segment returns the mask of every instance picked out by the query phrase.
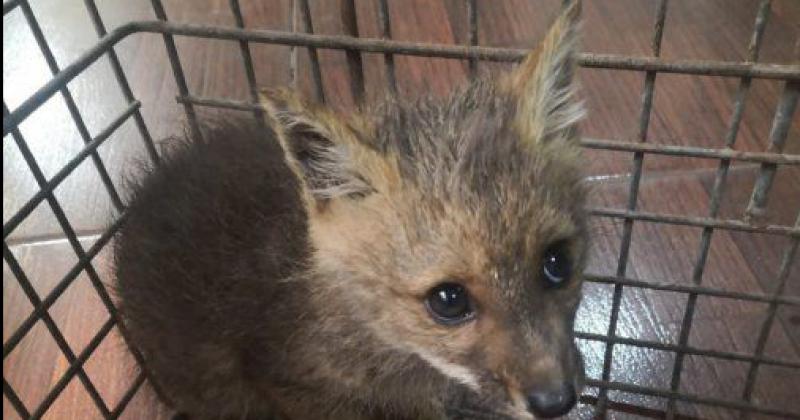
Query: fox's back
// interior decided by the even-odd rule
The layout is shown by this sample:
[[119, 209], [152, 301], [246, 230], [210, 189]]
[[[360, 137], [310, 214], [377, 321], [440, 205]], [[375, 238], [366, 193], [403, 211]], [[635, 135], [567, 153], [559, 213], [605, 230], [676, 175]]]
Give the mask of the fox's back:
[[[297, 192], [297, 181], [285, 164], [282, 152], [271, 131], [260, 128], [251, 120], [241, 119], [204, 130], [202, 138], [173, 139], [172, 148], [158, 167], [154, 168], [133, 189], [134, 193], [115, 250], [117, 288], [122, 313], [133, 340], [143, 352], [154, 375], [167, 389], [184, 388], [199, 396], [223, 392], [252, 359], [247, 354], [248, 349], [283, 341], [296, 322], [291, 306], [293, 289], [279, 286], [280, 282], [302, 271], [306, 261], [307, 248], [306, 216]], [[197, 371], [206, 372], [207, 380], [199, 380]], [[219, 390], [207, 387], [219, 381]]]

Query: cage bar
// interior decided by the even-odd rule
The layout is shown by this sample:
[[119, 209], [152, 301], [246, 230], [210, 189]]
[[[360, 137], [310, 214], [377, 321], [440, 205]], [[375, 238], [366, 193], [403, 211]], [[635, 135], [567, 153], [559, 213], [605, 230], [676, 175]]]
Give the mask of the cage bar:
[[[466, 0], [466, 11], [468, 24], [467, 39], [467, 44], [471, 47], [478, 46], [478, 13], [476, 0]], [[469, 58], [468, 65], [469, 75], [472, 80], [478, 76], [478, 60], [474, 58]]]
[[[248, 41], [239, 41], [239, 45], [250, 95], [250, 100], [254, 103], [259, 103], [259, 96], [255, 72], [250, 47]], [[229, 5], [235, 20], [237, 27], [244, 28], [245, 24], [240, 5], [238, 0], [229, 0]], [[253, 113], [257, 126], [266, 133], [267, 129], [264, 119], [264, 113], [262, 108], [254, 108]]]
[[700, 295], [734, 299], [755, 302], [765, 302], [767, 303], [775, 301], [788, 306], [800, 306], [800, 297], [793, 297], [783, 296], [776, 298], [763, 294], [738, 292], [697, 285], [685, 285], [673, 283], [665, 283], [646, 281], [618, 276], [605, 276], [589, 273], [584, 275], [587, 281], [606, 284], [619, 284], [625, 286], [631, 286], [644, 289], [686, 293], [692, 293]]
[[56, 301], [74, 281], [84, 269], [112, 238], [120, 228], [125, 220], [127, 213], [123, 213], [111, 226], [106, 232], [97, 239], [91, 248], [83, 256], [78, 258], [78, 261], [52, 289], [50, 292], [33, 311], [20, 325], [14, 333], [10, 334], [3, 346], [3, 358], [5, 359], [16, 347], [24, 337], [41, 317]]
[[611, 390], [670, 399], [671, 398], [679, 401], [712, 406], [768, 415], [786, 418], [797, 418], [800, 413], [791, 411], [771, 408], [749, 403], [744, 403], [716, 398], [704, 397], [637, 385], [627, 383], [587, 379], [585, 384], [602, 389]]
[[[110, 32], [79, 58], [24, 101], [3, 120], [3, 135], [7, 135], [11, 128], [19, 124], [55, 93], [122, 39], [132, 34], [141, 32], [198, 37], [212, 39], [237, 40], [314, 48], [343, 49], [356, 49], [364, 52], [391, 53], [415, 56], [463, 59], [475, 58], [480, 60], [496, 62], [519, 62], [529, 51], [521, 49], [416, 43], [368, 38], [355, 38], [332, 35], [320, 35], [277, 31], [244, 29], [187, 24], [162, 21], [138, 21], [123, 25]], [[746, 77], [767, 79], [800, 80], [800, 65], [787, 65], [698, 60], [668, 60], [650, 57], [634, 57], [609, 54], [579, 53], [576, 58], [579, 65], [589, 68], [647, 71], [727, 77]]]
[[[641, 110], [639, 120], [637, 140], [641, 143], [646, 142], [655, 87], [656, 72], [648, 71], [645, 76]], [[633, 158], [633, 170], [628, 194], [627, 212], [636, 211], [639, 188], [642, 175], [644, 152], [635, 152]], [[625, 217], [624, 221], [621, 245], [616, 272], [617, 277], [624, 277], [626, 273], [633, 230], [634, 218]], [[667, 7], [667, 0], [659, 0], [651, 47], [652, 55], [657, 58], [660, 54], [661, 43]], [[614, 287], [608, 333], [611, 338], [615, 338], [624, 286], [620, 283], [616, 283]], [[601, 379], [609, 382], [613, 360], [614, 342], [607, 342], [605, 350]], [[606, 416], [608, 398], [608, 389], [600, 388], [595, 412], [600, 416]]]
[[[778, 153], [783, 150], [800, 95], [800, 82], [786, 82], [774, 118], [769, 137], [770, 142], [768, 151]], [[751, 200], [746, 210], [745, 220], [750, 220], [760, 217], [765, 211], [768, 196], [777, 168], [774, 164], [762, 163], [761, 168], [752, 193]]]
[[9, 0], [3, 2], [3, 15], [5, 15], [15, 9], [23, 0]]
[[[751, 79], [746, 77], [741, 79], [735, 98], [733, 111], [726, 136], [725, 143], [726, 149], [733, 149], [735, 143], [747, 96], [751, 83]], [[753, 62], [757, 61], [764, 33], [771, 9], [771, 0], [763, 0], [759, 6], [748, 51], [748, 61]], [[731, 159], [721, 159], [716, 172], [708, 214], [709, 218], [716, 218], [719, 212]], [[702, 284], [705, 266], [710, 248], [713, 231], [713, 227], [704, 227], [701, 238], [697, 259], [693, 268], [692, 282], [697, 285]], [[689, 340], [698, 295], [691, 292], [688, 296], [679, 334], [679, 346], [685, 346]], [[685, 358], [685, 352], [677, 352], [674, 362], [670, 385], [671, 391], [677, 391], [680, 385], [681, 375]], [[668, 399], [666, 418], [671, 419], [675, 418], [676, 404], [675, 399]]]
[[600, 208], [590, 208], [589, 211], [591, 215], [626, 219], [639, 220], [669, 224], [700, 227], [711, 227], [719, 229], [723, 229], [756, 233], [761, 233], [796, 237], [800, 234], [800, 230], [788, 226], [774, 225], [753, 225], [746, 222], [735, 220], [714, 219], [701, 217], [684, 216], [672, 214], [664, 214], [639, 211], [627, 211], [614, 209]]
[[[763, 354], [774, 322], [777, 314], [778, 306], [777, 300], [770, 303], [767, 311], [767, 315], [759, 331], [755, 352], [754, 351], [755, 360], [751, 361], [746, 380], [742, 397], [747, 403], [752, 400], [755, 383], [759, 368], [763, 361], [758, 360]], [[783, 256], [777, 279], [777, 285], [773, 294], [776, 300], [783, 295], [788, 281], [792, 263], [797, 255], [800, 247], [800, 238], [795, 238], [787, 248]], [[800, 212], [798, 215], [795, 226], [800, 227]]]
[[576, 332], [576, 338], [584, 340], [618, 344], [648, 349], [672, 352], [682, 352], [688, 354], [700, 356], [704, 356], [727, 360], [755, 363], [787, 368], [800, 368], [800, 363], [789, 360], [777, 359], [758, 356], [737, 352], [729, 352], [707, 349], [701, 349], [690, 346], [669, 344], [655, 341], [645, 340], [623, 337], [609, 337], [601, 334], [582, 332]]
[[123, 395], [118, 404], [110, 414], [107, 418], [112, 420], [120, 417], [137, 392], [141, 387], [147, 379], [145, 372], [140, 372], [137, 376], [133, 384], [129, 388]]
[[62, 376], [48, 393], [40, 404], [28, 418], [33, 420], [41, 418], [51, 406], [66, 387], [82, 368], [85, 363], [108, 335], [116, 324], [114, 318], [110, 317], [103, 325], [95, 336], [90, 341], [81, 353], [80, 353]]
[[[3, 251], [3, 256], [10, 270], [33, 307], [40, 305], [41, 301], [37, 292], [8, 246], [4, 242]], [[75, 363], [77, 359], [65, 338], [48, 312], [44, 312], [41, 319], [53, 338], [60, 350], [70, 364]], [[76, 374], [97, 407], [103, 416], [107, 416], [111, 413], [98, 391], [82, 367], [76, 370]]]
[[3, 390], [4, 396], [8, 399], [12, 406], [16, 411], [21, 418], [26, 419], [30, 417], [30, 413], [14, 390], [4, 377], [3, 382]]
[[[392, 38], [391, 26], [391, 22], [387, 0], [379, 0], [377, 4], [378, 6], [378, 15], [381, 31], [381, 35], [382, 39], [389, 40]], [[395, 96], [397, 93], [397, 85], [394, 58], [393, 53], [384, 53], [384, 59], [385, 71], [387, 80], [387, 84], [390, 95]]]
[[734, 150], [727, 147], [719, 149], [657, 144], [614, 140], [583, 138], [581, 145], [587, 148], [633, 152], [638, 152], [676, 156], [730, 160], [772, 164], [800, 165], [800, 156], [769, 152], [746, 152]]
[[[163, 37], [166, 50], [177, 87], [181, 95], [189, 95], [189, 90], [174, 40], [173, 34], [164, 33]], [[191, 129], [195, 138], [202, 138], [202, 133], [199, 127], [195, 110], [191, 104], [183, 104], [184, 109], [190, 129]], [[151, 0], [152, 7], [157, 19], [165, 24], [168, 20], [164, 7], [161, 0]]]
[[[364, 83], [363, 64], [360, 50], [354, 49], [345, 49], [350, 80], [351, 91], [354, 103], [361, 105], [364, 100], [364, 95], [365, 87]], [[355, 4], [355, 0], [341, 0], [340, 15], [345, 34], [350, 37], [358, 38], [359, 34]]]
[[[113, 46], [108, 48], [108, 57], [115, 77], [122, 91], [126, 101], [129, 105], [136, 102], [136, 98], [134, 96], [127, 78]], [[135, 109], [133, 118], [140, 136], [151, 161], [155, 164], [159, 164], [159, 157], [153, 140], [139, 109]], [[85, 7], [89, 13], [97, 34], [101, 38], [106, 36], [108, 32], [98, 10], [95, 0], [84, 0]]]
[[[312, 46], [308, 46], [307, 50], [309, 55], [310, 65], [311, 63], [312, 80], [315, 98], [318, 103], [326, 103], [325, 97], [323, 81], [320, 68], [318, 52], [316, 48]], [[306, 34], [313, 34], [314, 30], [310, 8], [307, 0], [298, 0], [300, 14], [303, 24], [303, 29]], [[300, 46], [304, 44], [299, 44], [296, 46]]]
[[[62, 207], [55, 197], [52, 188], [46, 191], [45, 197], [64, 234], [72, 249], [79, 259], [85, 257], [85, 252], [75, 232], [65, 214]], [[45, 187], [49, 184], [37, 163], [33, 155], [28, 148], [23, 137], [19, 131], [15, 130], [12, 135], [28, 167], [41, 191], [45, 191]], [[116, 316], [116, 308], [111, 300], [107, 291], [91, 263], [89, 261], [83, 268], [95, 290], [106, 308], [112, 316]], [[100, 404], [101, 410], [109, 411], [100, 400]], [[8, 111], [4, 102], [4, 115]], [[90, 393], [94, 386], [88, 386]], [[19, 277], [17, 281], [22, 281]]]
[[[781, 153], [800, 92], [800, 64], [761, 64], [756, 62], [769, 14], [770, 0], [760, 2], [746, 62], [691, 60], [666, 60], [659, 57], [667, 9], [667, 0], [660, 0], [657, 6], [650, 57], [579, 53], [577, 60], [582, 67], [644, 71], [645, 75], [637, 138], [633, 141], [582, 139], [583, 147], [633, 153], [635, 162], [626, 209], [589, 208], [589, 215], [624, 220], [623, 246], [619, 256], [616, 276], [604, 276], [586, 273], [586, 281], [614, 285], [614, 300], [609, 335], [577, 332], [578, 339], [603, 342], [606, 347], [602, 380], [589, 380], [589, 385], [600, 389], [596, 402], [599, 414], [617, 405], [607, 397], [610, 390], [667, 398], [666, 418], [676, 417], [675, 401], [707, 405], [774, 416], [800, 417], [800, 413], [774, 409], [751, 403], [754, 386], [760, 365], [799, 369], [800, 362], [764, 357], [764, 350], [779, 306], [800, 307], [800, 298], [783, 294], [800, 242], [800, 214], [794, 227], [756, 223], [752, 219], [762, 211], [775, 173], [780, 166], [800, 166], [800, 156]], [[476, 76], [478, 61], [514, 62], [523, 59], [528, 50], [478, 46], [476, 0], [466, 0], [468, 27], [466, 45], [447, 45], [393, 41], [387, 0], [378, 1], [380, 39], [359, 38], [354, 0], [345, 0], [340, 11], [345, 35], [314, 35], [308, 0], [293, 0], [293, 30], [298, 14], [306, 33], [247, 29], [237, 0], [229, 0], [236, 27], [219, 27], [169, 22], [160, 0], [151, 0], [158, 21], [131, 22], [107, 32], [94, 0], [84, 0], [100, 40], [71, 64], [59, 70], [27, 0], [8, 0], [3, 3], [4, 15], [20, 6], [53, 74], [53, 78], [12, 112], [4, 107], [4, 136], [10, 134], [22, 149], [27, 148], [17, 126], [55, 94], [62, 92], [68, 103], [72, 100], [66, 85], [106, 53], [129, 107], [92, 139], [86, 131], [84, 148], [48, 181], [43, 178], [32, 155], [27, 160], [41, 188], [4, 226], [5, 239], [46, 199], [79, 259], [43, 300], [39, 297], [4, 241], [4, 257], [35, 309], [3, 345], [5, 359], [38, 321], [42, 319], [71, 365], [32, 415], [4, 377], [4, 395], [23, 418], [41, 418], [71, 380], [78, 376], [105, 418], [118, 418], [135, 394], [148, 379], [146, 370], [141, 371], [115, 408], [110, 411], [81, 367], [115, 325], [126, 337], [113, 306], [92, 265], [92, 259], [103, 249], [127, 218], [124, 211], [88, 250], [84, 251], [52, 192], [86, 157], [99, 158], [96, 149], [129, 118], [134, 118], [150, 158], [158, 159], [156, 150], [114, 49], [119, 41], [138, 32], [162, 34], [178, 88], [177, 102], [184, 106], [191, 128], [199, 134], [194, 106], [243, 110], [262, 116], [249, 42], [266, 43], [308, 48], [316, 100], [325, 101], [317, 49], [345, 50], [352, 91], [357, 103], [364, 99], [362, 52], [383, 53], [389, 90], [396, 93], [394, 54], [467, 60], [470, 77]], [[768, 303], [767, 315], [759, 331], [755, 354], [750, 354], [697, 348], [687, 345], [695, 306], [688, 303], [678, 345], [615, 336], [614, 330], [624, 287], [677, 292], [689, 295], [690, 300], [705, 296]], [[740, 78], [723, 149], [653, 144], [646, 142], [656, 76], [660, 72]], [[769, 293], [730, 291], [703, 286], [701, 280], [714, 229], [787, 236], [791, 241], [783, 256], [776, 289]], [[645, 212], [635, 209], [643, 161], [647, 153], [719, 160], [708, 215], [703, 217]], [[691, 285], [651, 282], [624, 276], [633, 225], [635, 220], [704, 228]], [[174, 41], [174, 35], [238, 41], [250, 93], [249, 102], [194, 96], [189, 91]], [[84, 270], [112, 316], [80, 355], [74, 355], [47, 311]], [[679, 393], [681, 362], [686, 354], [750, 363], [741, 402]], [[733, 149], [752, 78], [778, 79], [787, 82], [770, 133], [770, 147], [765, 152], [741, 152]], [[610, 363], [615, 343], [676, 353], [676, 360], [669, 391], [610, 381]], [[744, 220], [719, 219], [719, 209], [729, 168], [734, 161], [760, 164], [760, 173]], [[73, 117], [80, 130], [81, 120], [76, 106]], [[142, 364], [141, 354], [131, 347], [136, 361]], [[106, 171], [99, 161], [98, 171]], [[296, 82], [296, 67], [291, 71]], [[296, 52], [291, 60], [296, 66]]]
[[[298, 64], [297, 47], [291, 45], [289, 56], [289, 65], [290, 83], [293, 89], [299, 90], [298, 79]], [[289, 25], [292, 33], [297, 33], [298, 8], [299, 10], [298, 0], [292, 0], [292, 6]]]
[[[61, 71], [49, 46], [38, 22], [27, 0], [22, 0], [19, 5], [28, 25], [40, 50], [43, 55], [51, 73], [54, 77]], [[71, 93], [66, 85], [59, 89], [69, 112], [83, 142], [87, 144], [91, 142], [91, 136]], [[120, 197], [98, 153], [94, 150], [91, 154], [92, 160], [102, 182], [108, 193], [112, 203], [117, 210], [121, 210], [124, 206]]]
[[141, 104], [137, 101], [132, 104], [121, 114], [111, 122], [109, 126], [102, 131], [59, 171], [47, 181], [43, 187], [10, 218], [3, 226], [3, 236], [5, 240], [31, 212], [62, 182], [94, 151], [110, 137], [114, 132], [118, 128], [126, 121]]

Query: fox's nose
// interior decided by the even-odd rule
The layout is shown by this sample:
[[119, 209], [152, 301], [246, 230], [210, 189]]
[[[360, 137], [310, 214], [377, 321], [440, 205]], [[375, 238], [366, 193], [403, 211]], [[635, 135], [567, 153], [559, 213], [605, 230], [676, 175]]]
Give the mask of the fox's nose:
[[577, 401], [577, 397], [575, 387], [570, 383], [565, 382], [553, 386], [538, 388], [528, 394], [528, 402], [529, 410], [539, 418], [550, 418], [560, 416], [565, 414], [573, 408]]

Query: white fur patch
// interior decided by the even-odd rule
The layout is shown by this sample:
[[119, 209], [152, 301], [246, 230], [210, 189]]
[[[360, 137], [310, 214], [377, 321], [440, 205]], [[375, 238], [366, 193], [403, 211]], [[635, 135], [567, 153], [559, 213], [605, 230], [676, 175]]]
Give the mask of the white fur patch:
[[440, 357], [419, 349], [415, 349], [415, 353], [437, 370], [444, 375], [456, 381], [469, 387], [473, 390], [477, 392], [480, 388], [476, 375], [468, 368], [460, 365], [449, 362]]

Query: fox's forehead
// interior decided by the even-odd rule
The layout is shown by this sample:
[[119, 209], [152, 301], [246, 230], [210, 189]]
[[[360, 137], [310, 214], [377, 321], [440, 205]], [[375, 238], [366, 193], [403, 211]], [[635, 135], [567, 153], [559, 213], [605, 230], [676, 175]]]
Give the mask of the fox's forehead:
[[490, 84], [478, 83], [444, 100], [425, 100], [409, 103], [394, 103], [383, 109], [376, 125], [375, 138], [377, 147], [386, 158], [395, 161], [400, 174], [397, 181], [403, 185], [389, 186], [389, 199], [396, 202], [390, 207], [403, 209], [410, 229], [437, 233], [444, 228], [451, 228], [453, 241], [459, 235], [469, 234], [496, 253], [507, 254], [510, 248], [531, 254], [549, 242], [578, 235], [582, 224], [583, 187], [572, 147], [562, 142], [538, 145], [534, 142], [520, 141], [521, 135], [512, 123], [516, 112], [514, 101], [503, 96]]
[[544, 142], [531, 137], [533, 133], [521, 131], [515, 122], [518, 118], [518, 101], [489, 82], [476, 82], [444, 99], [423, 99], [408, 103], [398, 102], [390, 103], [379, 111], [374, 134], [375, 146], [388, 158], [396, 161], [402, 179], [433, 195], [459, 195], [466, 199], [480, 199], [488, 206], [501, 207], [530, 206], [529, 198], [554, 202], [559, 208], [580, 196], [580, 173], [576, 148], [565, 141]]
[[545, 200], [538, 200], [533, 196], [527, 205], [507, 202], [505, 206], [491, 206], [475, 195], [473, 200], [451, 199], [429, 195], [414, 191], [389, 206], [393, 210], [389, 217], [395, 222], [390, 224], [401, 232], [402, 240], [422, 261], [424, 267], [436, 266], [436, 270], [447, 272], [455, 276], [471, 275], [480, 280], [504, 279], [530, 277], [541, 269], [537, 264], [546, 248], [557, 242], [583, 241], [582, 215], [553, 206]]

